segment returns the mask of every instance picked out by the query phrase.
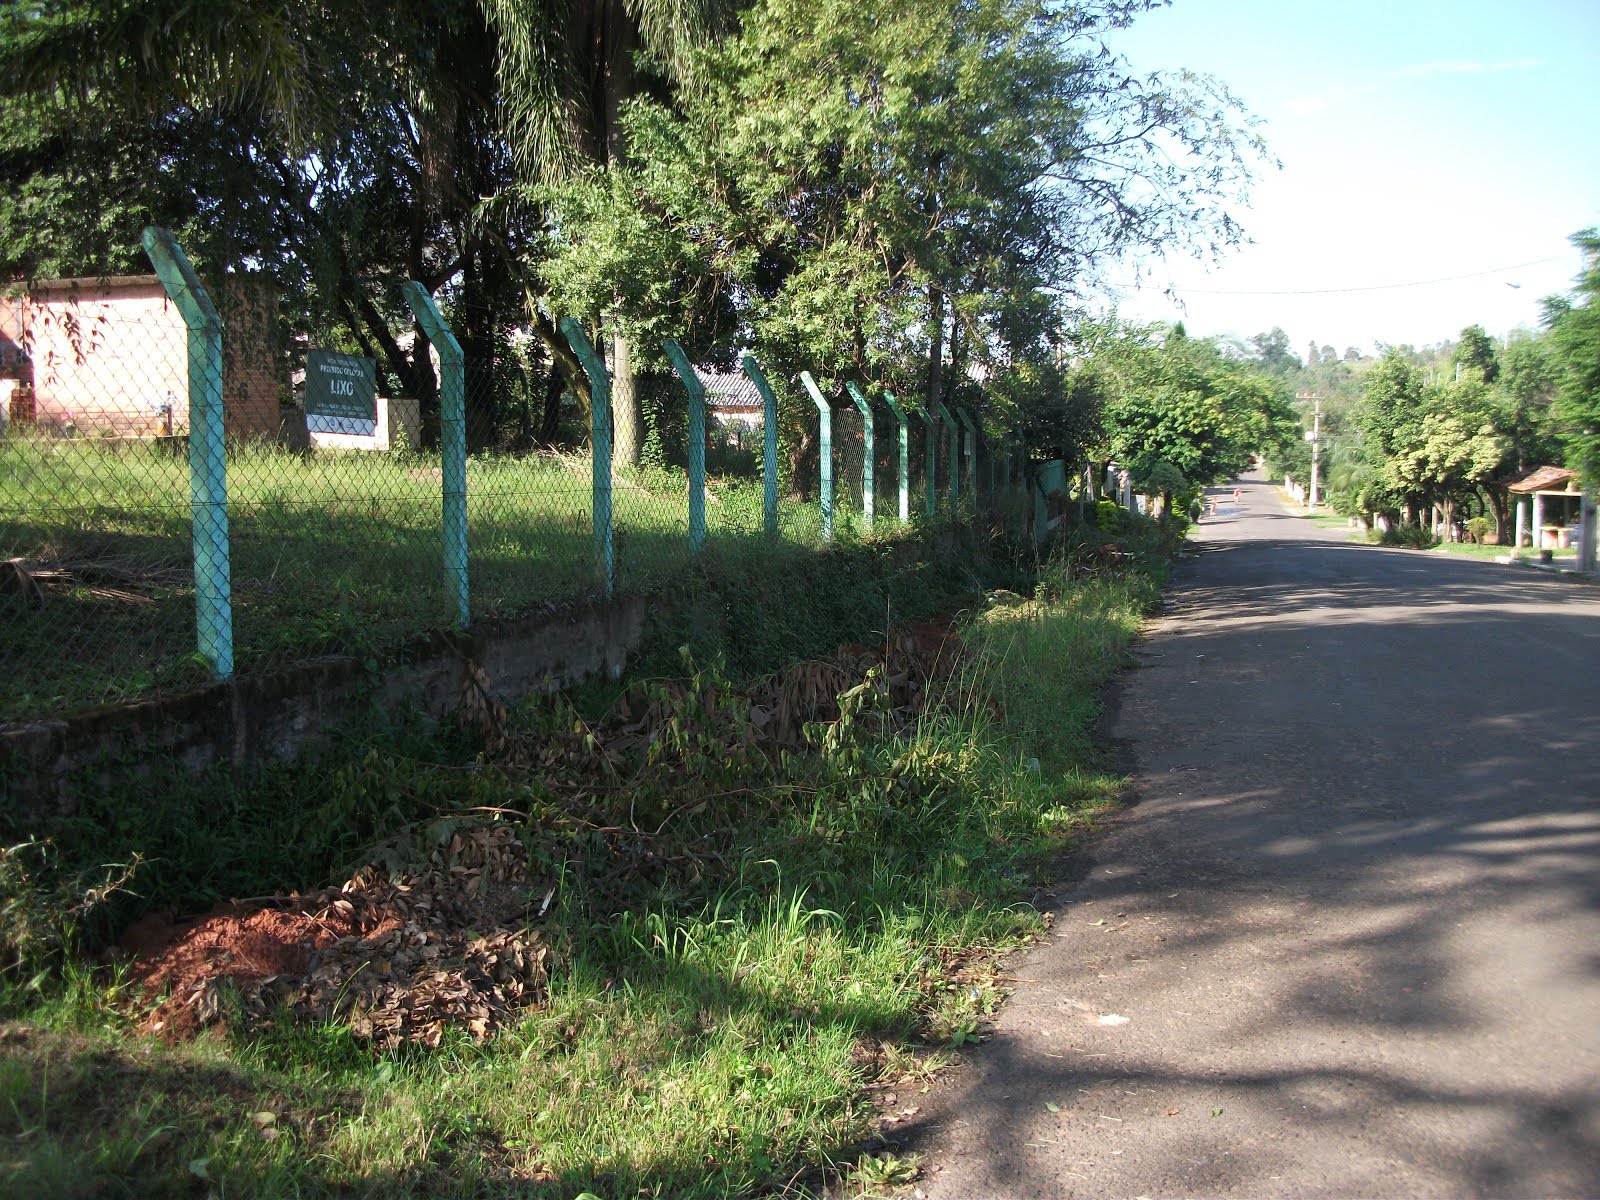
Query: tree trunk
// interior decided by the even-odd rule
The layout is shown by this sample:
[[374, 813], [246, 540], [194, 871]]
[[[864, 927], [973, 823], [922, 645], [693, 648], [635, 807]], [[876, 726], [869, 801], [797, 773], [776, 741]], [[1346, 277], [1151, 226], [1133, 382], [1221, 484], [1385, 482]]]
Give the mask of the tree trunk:
[[928, 413], [933, 414], [942, 400], [943, 385], [944, 331], [944, 296], [937, 287], [930, 285], [928, 290], [929, 315], [931, 334], [929, 358], [928, 393]]
[[1507, 493], [1498, 488], [1489, 487], [1485, 489], [1487, 499], [1485, 507], [1494, 520], [1496, 544], [1502, 546], [1508, 546], [1512, 539], [1512, 531]]
[[[621, 0], [605, 0], [603, 43], [604, 68], [600, 76], [604, 92], [600, 105], [603, 127], [605, 164], [609, 169], [624, 166], [628, 158], [625, 132], [621, 122], [623, 107], [636, 91], [634, 56], [636, 33], [634, 23]], [[633, 351], [628, 337], [613, 328], [610, 338], [612, 351], [610, 367], [612, 376], [613, 462], [634, 467], [640, 463], [643, 447], [643, 416]]]
[[613, 462], [634, 467], [640, 463], [643, 445], [643, 418], [637, 375], [634, 367], [630, 342], [624, 335], [615, 332], [611, 338], [612, 350], [611, 372], [612, 378]]
[[544, 406], [538, 436], [538, 443], [545, 448], [553, 448], [559, 436], [561, 401], [566, 389], [563, 375], [553, 364], [546, 377]]

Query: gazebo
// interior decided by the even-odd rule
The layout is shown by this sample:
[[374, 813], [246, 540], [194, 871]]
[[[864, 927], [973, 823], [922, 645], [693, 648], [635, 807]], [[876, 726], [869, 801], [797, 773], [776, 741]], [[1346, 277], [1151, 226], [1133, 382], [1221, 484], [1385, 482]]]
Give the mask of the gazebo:
[[[1525, 536], [1529, 536], [1535, 550], [1564, 549], [1576, 544], [1582, 547], [1580, 569], [1593, 569], [1593, 554], [1595, 511], [1592, 500], [1586, 501], [1576, 471], [1554, 466], [1543, 466], [1508, 486], [1508, 491], [1516, 498], [1515, 545], [1520, 550]], [[1560, 513], [1560, 521], [1546, 523], [1553, 509]], [[1531, 497], [1531, 506], [1523, 501], [1520, 497]]]

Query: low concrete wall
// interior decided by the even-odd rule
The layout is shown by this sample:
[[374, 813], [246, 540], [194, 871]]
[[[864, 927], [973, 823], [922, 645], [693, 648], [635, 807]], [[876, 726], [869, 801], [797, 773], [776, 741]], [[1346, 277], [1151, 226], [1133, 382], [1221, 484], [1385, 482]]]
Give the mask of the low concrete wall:
[[568, 607], [461, 635], [440, 634], [413, 648], [404, 663], [384, 669], [376, 680], [356, 657], [330, 656], [268, 674], [253, 675], [183, 693], [0, 728], [0, 778], [5, 802], [44, 825], [71, 811], [76, 789], [107, 785], [123, 759], [160, 755], [197, 772], [222, 762], [240, 769], [256, 762], [288, 759], [317, 746], [375, 697], [385, 707], [415, 706], [437, 721], [454, 712], [465, 681], [481, 681], [494, 698], [508, 704], [530, 694], [556, 691], [602, 675], [616, 679], [642, 636], [645, 605], [638, 597]]

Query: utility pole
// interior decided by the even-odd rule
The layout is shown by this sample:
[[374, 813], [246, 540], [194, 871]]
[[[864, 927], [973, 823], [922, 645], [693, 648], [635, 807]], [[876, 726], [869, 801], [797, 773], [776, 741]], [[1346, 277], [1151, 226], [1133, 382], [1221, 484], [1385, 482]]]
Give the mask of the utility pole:
[[1316, 512], [1319, 501], [1319, 469], [1320, 447], [1320, 415], [1321, 397], [1317, 395], [1315, 399], [1314, 416], [1314, 425], [1312, 441], [1312, 467], [1310, 497], [1310, 511]]
[[1308, 508], [1311, 513], [1316, 511], [1320, 497], [1319, 485], [1320, 471], [1320, 424], [1322, 395], [1317, 392], [1298, 392], [1295, 399], [1302, 400], [1311, 399], [1314, 403], [1314, 429], [1305, 434], [1305, 440], [1312, 445], [1312, 466]]

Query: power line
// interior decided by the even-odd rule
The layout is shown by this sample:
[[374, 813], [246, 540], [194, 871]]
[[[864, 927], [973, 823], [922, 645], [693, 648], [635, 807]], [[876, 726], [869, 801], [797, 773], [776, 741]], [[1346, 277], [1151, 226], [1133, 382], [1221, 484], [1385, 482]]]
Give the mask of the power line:
[[1176, 288], [1170, 289], [1179, 294], [1230, 296], [1287, 296], [1344, 294], [1394, 290], [1434, 285], [1490, 276], [1564, 260], [1559, 255], [1545, 258], [1483, 271], [1420, 281], [1340, 288], [1280, 290], [1228, 290], [1193, 288]]

